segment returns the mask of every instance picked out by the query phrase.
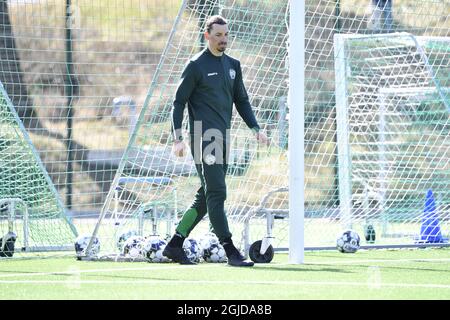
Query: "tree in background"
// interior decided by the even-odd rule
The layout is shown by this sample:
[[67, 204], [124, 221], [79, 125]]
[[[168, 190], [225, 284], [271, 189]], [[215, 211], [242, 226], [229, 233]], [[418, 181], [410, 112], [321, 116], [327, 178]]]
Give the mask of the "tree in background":
[[33, 107], [33, 102], [28, 93], [27, 88], [23, 80], [23, 73], [20, 67], [20, 59], [17, 52], [15, 41], [11, 25], [8, 11], [7, 0], [0, 0], [0, 80], [13, 103], [20, 118], [27, 129], [37, 131], [43, 128]]

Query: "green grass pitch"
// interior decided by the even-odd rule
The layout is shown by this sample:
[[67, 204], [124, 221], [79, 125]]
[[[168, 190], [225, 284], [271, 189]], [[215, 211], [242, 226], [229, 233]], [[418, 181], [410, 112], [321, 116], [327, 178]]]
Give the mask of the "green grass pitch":
[[374, 250], [361, 250], [354, 254], [343, 254], [336, 251], [306, 251], [305, 256], [305, 263], [301, 265], [288, 264], [288, 254], [276, 254], [274, 260], [269, 264], [259, 264], [252, 268], [237, 268], [222, 264], [203, 263], [193, 266], [183, 266], [173, 263], [160, 264], [141, 262], [100, 262], [78, 261], [71, 256], [37, 259], [2, 259], [0, 265], [0, 299], [130, 299], [223, 300], [240, 299], [247, 300], [266, 299], [270, 300], [289, 299], [450, 299], [450, 247], [431, 249]]

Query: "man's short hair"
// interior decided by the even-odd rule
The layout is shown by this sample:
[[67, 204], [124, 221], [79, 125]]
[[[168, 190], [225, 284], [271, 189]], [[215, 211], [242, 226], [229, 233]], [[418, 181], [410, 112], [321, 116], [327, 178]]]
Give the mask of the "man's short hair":
[[213, 15], [215, 16], [211, 16], [206, 22], [205, 27], [205, 31], [209, 33], [210, 33], [211, 30], [214, 24], [225, 25], [228, 23], [226, 19], [223, 17], [219, 15]]

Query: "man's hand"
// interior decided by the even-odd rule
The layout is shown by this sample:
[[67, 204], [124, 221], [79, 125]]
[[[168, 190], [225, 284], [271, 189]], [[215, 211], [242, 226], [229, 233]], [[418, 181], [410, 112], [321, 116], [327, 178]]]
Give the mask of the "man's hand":
[[264, 132], [259, 131], [259, 132], [256, 133], [256, 138], [259, 144], [262, 144], [268, 146], [270, 143], [268, 138]]
[[185, 142], [181, 140], [176, 140], [178, 141], [175, 141], [172, 149], [174, 154], [178, 157], [184, 157], [186, 154], [186, 150], [187, 148]]

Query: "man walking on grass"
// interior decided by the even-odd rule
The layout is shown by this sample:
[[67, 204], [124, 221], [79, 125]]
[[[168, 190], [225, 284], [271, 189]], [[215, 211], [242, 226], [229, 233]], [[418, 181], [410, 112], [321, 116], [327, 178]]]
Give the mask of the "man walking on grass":
[[225, 177], [227, 169], [227, 158], [229, 142], [228, 132], [231, 125], [233, 103], [239, 114], [249, 128], [253, 131], [258, 142], [267, 144], [268, 140], [265, 134], [261, 132], [252, 110], [246, 90], [243, 83], [241, 68], [239, 61], [225, 54], [228, 38], [228, 30], [227, 21], [222, 17], [217, 15], [209, 18], [206, 24], [205, 36], [208, 47], [190, 59], [182, 74], [181, 80], [177, 89], [173, 107], [172, 120], [174, 139], [173, 151], [178, 156], [185, 156], [187, 147], [181, 133], [183, 113], [186, 104], [188, 104], [190, 137], [190, 147], [201, 182], [201, 186], [198, 190], [192, 205], [184, 214], [173, 236], [164, 250], [163, 254], [174, 261], [183, 264], [194, 264], [187, 257], [182, 247], [184, 240], [207, 213], [214, 231], [225, 250], [228, 260], [228, 264], [234, 266], [253, 266], [253, 262], [247, 262], [233, 243], [224, 208], [224, 203], [226, 199], [226, 188]]

